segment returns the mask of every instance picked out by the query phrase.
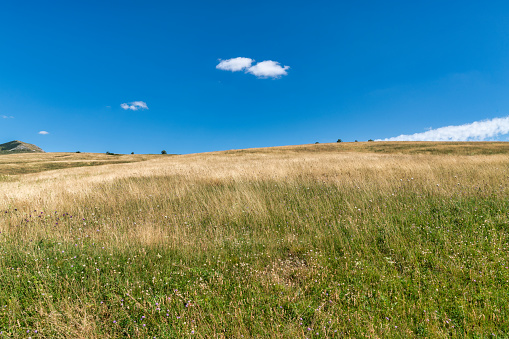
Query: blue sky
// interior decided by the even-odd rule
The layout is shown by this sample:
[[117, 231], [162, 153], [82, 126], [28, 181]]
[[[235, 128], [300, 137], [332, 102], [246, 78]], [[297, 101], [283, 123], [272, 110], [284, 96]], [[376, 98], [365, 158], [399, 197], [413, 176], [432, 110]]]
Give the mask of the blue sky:
[[[159, 153], [163, 148], [170, 153], [190, 153], [220, 150], [310, 143], [394, 138], [462, 124], [463, 137], [478, 140], [507, 140], [509, 105], [509, 2], [503, 1], [186, 1], [13, 1], [1, 3], [0, 19], [0, 143], [16, 139], [35, 144], [50, 152], [66, 151], [130, 153]], [[253, 62], [239, 71], [218, 68], [219, 63], [234, 58], [249, 58]], [[469, 130], [486, 126], [473, 123], [501, 117], [488, 122], [497, 132], [480, 134]], [[262, 67], [264, 61], [271, 61], [279, 76]], [[142, 101], [147, 108], [131, 104]]]

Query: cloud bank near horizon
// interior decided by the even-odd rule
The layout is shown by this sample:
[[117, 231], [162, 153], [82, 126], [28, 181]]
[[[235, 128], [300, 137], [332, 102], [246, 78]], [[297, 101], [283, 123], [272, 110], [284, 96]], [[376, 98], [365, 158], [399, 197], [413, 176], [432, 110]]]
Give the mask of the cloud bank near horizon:
[[288, 75], [287, 71], [291, 66], [281, 66], [279, 62], [270, 60], [266, 60], [252, 65], [255, 60], [250, 58], [238, 57], [224, 60], [219, 59], [220, 61], [218, 65], [216, 65], [216, 69], [227, 71], [235, 72], [242, 71], [252, 74], [259, 78], [279, 78], [284, 75]]
[[132, 101], [134, 102], [127, 103], [123, 103], [120, 105], [122, 109], [126, 110], [130, 110], [135, 111], [142, 109], [148, 109], [148, 107], [146, 103], [142, 101]]
[[448, 126], [430, 130], [425, 132], [412, 134], [413, 135], [400, 135], [400, 136], [383, 139], [379, 139], [376, 141], [481, 141], [509, 133], [509, 116], [502, 118], [494, 118], [490, 120], [476, 121], [468, 124]]

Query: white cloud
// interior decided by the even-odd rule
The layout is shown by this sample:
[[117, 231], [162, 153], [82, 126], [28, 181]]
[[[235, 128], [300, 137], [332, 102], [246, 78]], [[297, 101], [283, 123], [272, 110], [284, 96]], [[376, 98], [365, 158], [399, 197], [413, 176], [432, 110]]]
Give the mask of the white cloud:
[[39, 131], [38, 134], [42, 135], [46, 135], [50, 133], [46, 131]]
[[216, 69], [235, 72], [244, 70], [250, 67], [254, 60], [249, 58], [241, 57], [236, 57], [238, 58], [233, 58], [225, 60], [221, 60], [219, 64], [216, 67]]
[[225, 60], [221, 60], [217, 66], [216, 64], [216, 69], [235, 72], [239, 71], [243, 71], [247, 73], [253, 74], [259, 78], [279, 78], [284, 75], [287, 75], [287, 70], [291, 67], [287, 66], [281, 66], [279, 62], [270, 60], [266, 60], [258, 63], [252, 66], [252, 63], [256, 60], [252, 59], [243, 57], [234, 58]]
[[11, 116], [1, 115], [0, 117], [4, 119], [12, 119], [15, 117]]
[[128, 103], [123, 103], [119, 106], [125, 110], [131, 110], [136, 111], [140, 109], [148, 109], [148, 107], [146, 103], [142, 101], [136, 101]]
[[290, 68], [289, 66], [281, 66], [279, 62], [274, 61], [270, 60], [266, 60], [258, 63], [251, 67], [246, 71], [260, 78], [269, 78], [267, 77], [278, 78], [283, 75], [287, 75], [286, 70]]
[[480, 141], [492, 138], [509, 133], [509, 116], [504, 118], [495, 118], [490, 120], [478, 121], [467, 124], [455, 126], [448, 126], [435, 129], [431, 129], [425, 132], [412, 134], [413, 135], [402, 135], [395, 137], [376, 140], [379, 141], [470, 141]]

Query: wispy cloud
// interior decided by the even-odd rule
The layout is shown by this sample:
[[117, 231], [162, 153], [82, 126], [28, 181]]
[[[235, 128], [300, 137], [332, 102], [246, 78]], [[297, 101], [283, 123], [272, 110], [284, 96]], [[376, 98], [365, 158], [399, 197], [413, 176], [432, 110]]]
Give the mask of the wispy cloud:
[[15, 117], [11, 116], [1, 115], [0, 117], [4, 119], [12, 119]]
[[123, 103], [120, 105], [122, 109], [127, 110], [131, 110], [136, 111], [142, 109], [148, 109], [148, 107], [146, 103], [142, 101], [132, 101], [134, 102], [127, 103]]
[[493, 138], [502, 135], [509, 133], [509, 116], [502, 118], [496, 118], [489, 120], [478, 121], [467, 124], [454, 126], [448, 126], [429, 130], [425, 132], [412, 134], [413, 135], [402, 135], [395, 137], [376, 140], [379, 141], [480, 141]]
[[241, 71], [252, 74], [260, 78], [279, 78], [284, 75], [288, 75], [287, 71], [291, 66], [282, 66], [278, 61], [267, 60], [251, 65], [256, 60], [252, 59], [243, 57], [234, 58], [225, 60], [220, 59], [220, 63], [216, 65], [216, 69], [235, 72]]
[[39, 131], [38, 134], [42, 135], [46, 135], [50, 133], [46, 131]]

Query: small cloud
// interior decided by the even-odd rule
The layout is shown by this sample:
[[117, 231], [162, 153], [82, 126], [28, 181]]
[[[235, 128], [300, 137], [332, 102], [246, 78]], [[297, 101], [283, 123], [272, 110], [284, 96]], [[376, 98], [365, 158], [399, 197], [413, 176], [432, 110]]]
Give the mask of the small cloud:
[[123, 103], [119, 106], [125, 110], [131, 110], [136, 111], [142, 109], [148, 109], [148, 107], [146, 103], [142, 101], [136, 101], [128, 103]]
[[1, 115], [0, 117], [4, 119], [12, 119], [15, 117], [11, 116]]
[[241, 71], [252, 74], [259, 78], [279, 78], [284, 75], [288, 75], [287, 70], [291, 67], [287, 66], [281, 66], [279, 62], [270, 60], [266, 60], [258, 63], [252, 66], [252, 64], [255, 60], [250, 58], [240, 57], [225, 60], [221, 60], [219, 64], [215, 67], [217, 69], [234, 72]]
[[504, 135], [509, 133], [509, 116], [504, 118], [496, 118], [489, 120], [477, 121], [467, 124], [452, 126], [448, 126], [435, 129], [431, 129], [425, 132], [412, 134], [413, 135], [400, 135], [400, 136], [383, 139], [379, 139], [376, 141], [470, 141], [481, 141], [496, 137], [500, 135]]
[[46, 135], [50, 133], [46, 131], [39, 131], [38, 134], [42, 135]]
[[287, 66], [281, 66], [279, 62], [269, 60], [265, 61], [262, 61], [251, 67], [246, 71], [260, 78], [267, 78], [271, 77], [274, 78], [278, 78], [283, 75], [287, 75], [286, 71], [291, 67]]
[[235, 58], [224, 60], [219, 59], [220, 63], [216, 66], [216, 69], [235, 72], [244, 70], [250, 67], [254, 60], [249, 58], [242, 57], [238, 57], [236, 58]]

